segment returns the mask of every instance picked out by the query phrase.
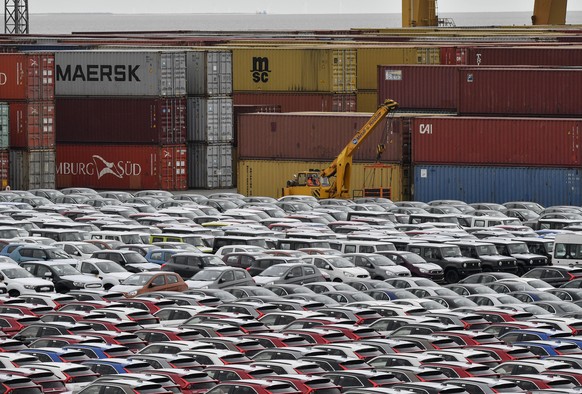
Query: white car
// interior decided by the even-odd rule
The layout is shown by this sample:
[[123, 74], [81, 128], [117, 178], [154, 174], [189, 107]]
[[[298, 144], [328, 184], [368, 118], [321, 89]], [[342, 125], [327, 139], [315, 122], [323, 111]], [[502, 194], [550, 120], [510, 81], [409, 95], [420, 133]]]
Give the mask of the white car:
[[65, 384], [68, 390], [75, 392], [85, 387], [94, 379], [100, 375], [95, 373], [87, 366], [80, 364], [61, 362], [44, 362], [42, 363], [36, 363], [28, 364], [26, 368], [32, 368], [49, 371], [59, 378], [66, 382]]
[[228, 245], [220, 248], [216, 251], [215, 255], [221, 258], [225, 255], [229, 253], [239, 252], [262, 253], [266, 251], [266, 249], [258, 246], [250, 245]]
[[100, 249], [96, 246], [90, 243], [81, 241], [67, 241], [65, 242], [58, 242], [52, 245], [55, 246], [60, 247], [71, 256], [76, 259], [81, 260], [89, 259], [94, 252], [98, 252]]
[[324, 255], [315, 255], [313, 256], [303, 257], [302, 260], [308, 263], [313, 264], [323, 272], [326, 272], [329, 276], [331, 281], [339, 281], [343, 282], [353, 280], [357, 278], [364, 279], [369, 279], [370, 275], [368, 271], [362, 268], [356, 266], [348, 260], [340, 256]]
[[54, 292], [54, 285], [52, 281], [35, 277], [25, 269], [16, 264], [8, 263], [0, 263], [0, 272], [1, 276], [0, 280], [7, 286], [8, 294], [12, 297], [16, 297], [22, 294], [40, 292]]
[[121, 282], [132, 274], [119, 264], [110, 260], [99, 259], [95, 258], [91, 258], [79, 262], [76, 267], [81, 273], [98, 277], [101, 281], [104, 289], [108, 290], [112, 287], [121, 283]]

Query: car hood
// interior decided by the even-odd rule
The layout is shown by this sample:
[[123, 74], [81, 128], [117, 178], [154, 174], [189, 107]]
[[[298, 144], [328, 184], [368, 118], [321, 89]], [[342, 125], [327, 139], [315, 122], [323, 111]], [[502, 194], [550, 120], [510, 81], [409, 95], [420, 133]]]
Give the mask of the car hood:
[[194, 289], [198, 288], [203, 288], [211, 285], [215, 283], [214, 281], [193, 280], [192, 280], [187, 280], [185, 281], [188, 286], [188, 288], [192, 288]]
[[100, 275], [104, 278], [115, 278], [121, 280], [126, 278], [133, 274], [129, 272], [115, 272], [113, 273], [104, 273]]
[[78, 282], [88, 284], [101, 284], [101, 280], [97, 278], [88, 276], [86, 275], [67, 275], [60, 277], [63, 279], [75, 282]]
[[253, 277], [254, 280], [257, 285], [264, 285], [269, 283], [273, 283], [276, 281], [281, 279], [281, 277], [269, 276], [263, 276], [260, 275]]
[[389, 272], [391, 272], [397, 274], [410, 274], [410, 270], [405, 267], [400, 266], [396, 265], [398, 266], [385, 266], [380, 268], [382, 268]]
[[369, 272], [366, 270], [362, 268], [358, 267], [352, 267], [348, 268], [338, 268], [337, 270], [341, 271], [345, 273], [349, 273], [356, 276], [362, 275], [366, 275], [369, 276]]
[[117, 292], [128, 293], [132, 291], [138, 290], [142, 288], [142, 286], [129, 285], [125, 285], [119, 284], [121, 285], [116, 285], [111, 288], [110, 291], [113, 292]]
[[443, 271], [441, 266], [438, 265], [433, 263], [425, 263], [427, 264], [418, 265], [414, 266], [420, 269], [421, 268], [428, 271]]
[[471, 258], [463, 257], [448, 257], [444, 259], [447, 261], [458, 263], [480, 263], [480, 260], [475, 259]]
[[7, 279], [8, 282], [12, 282], [11, 281], [23, 284], [24, 285], [45, 286], [49, 286], [53, 287], [54, 285], [52, 281], [47, 280], [39, 278], [19, 278], [15, 279]]

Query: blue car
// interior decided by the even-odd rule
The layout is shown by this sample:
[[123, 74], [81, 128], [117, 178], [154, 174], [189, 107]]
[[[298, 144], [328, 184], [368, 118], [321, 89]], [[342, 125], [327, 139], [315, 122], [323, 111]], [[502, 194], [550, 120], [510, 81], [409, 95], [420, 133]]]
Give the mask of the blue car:
[[71, 349], [57, 348], [32, 348], [28, 349], [24, 349], [17, 351], [20, 353], [37, 357], [40, 362], [58, 362], [77, 363], [82, 362], [89, 359], [84, 353], [76, 350]]
[[183, 253], [185, 251], [181, 249], [154, 249], [149, 251], [148, 251], [146, 255], [144, 256], [147, 261], [151, 263], [159, 264], [160, 265], [165, 264], [169, 260], [172, 255], [179, 253]]
[[536, 341], [540, 340], [544, 341], [559, 340], [563, 340], [568, 338], [566, 337], [571, 337], [571, 332], [562, 331], [558, 331], [554, 329], [520, 329], [516, 330], [509, 331], [499, 336], [499, 339], [508, 344], [513, 344], [517, 342], [528, 341]]
[[148, 370], [152, 370], [153, 368], [150, 364], [140, 361], [117, 358], [109, 358], [107, 359], [94, 359], [81, 362], [81, 364], [89, 368], [93, 371], [101, 375], [101, 376], [108, 375], [131, 373], [136, 373]]
[[580, 354], [580, 348], [574, 343], [566, 341], [556, 340], [547, 341], [545, 340], [537, 340], [535, 341], [524, 341], [515, 343], [514, 346], [523, 347], [540, 357], [557, 356], [567, 354]]
[[93, 359], [123, 358], [130, 356], [135, 354], [124, 346], [117, 345], [113, 344], [103, 343], [91, 343], [89, 344], [73, 344], [64, 346], [63, 349], [83, 352], [88, 358]]

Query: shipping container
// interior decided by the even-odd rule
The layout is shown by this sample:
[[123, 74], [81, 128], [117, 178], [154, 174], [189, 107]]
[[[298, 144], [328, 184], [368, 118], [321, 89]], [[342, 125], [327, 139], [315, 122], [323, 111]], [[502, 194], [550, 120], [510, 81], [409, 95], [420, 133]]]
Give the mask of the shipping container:
[[[241, 114], [238, 119], [238, 154], [241, 159], [327, 160], [333, 161], [355, 135], [370, 118], [373, 114], [365, 113], [261, 113], [259, 114]], [[353, 157], [355, 161], [376, 161], [378, 144], [384, 144], [385, 150], [381, 158], [382, 162], [400, 162], [402, 158], [402, 133], [408, 133], [409, 122], [399, 114], [393, 116], [383, 120], [360, 146]]]
[[5, 190], [9, 184], [10, 176], [10, 157], [8, 149], [0, 150], [0, 182], [1, 190]]
[[234, 91], [320, 92], [354, 92], [356, 88], [356, 50], [352, 49], [329, 48], [321, 49], [300, 47], [296, 48], [266, 48], [256, 47], [251, 49], [245, 48], [233, 48], [233, 77]]
[[228, 144], [214, 144], [192, 143], [188, 145], [188, 187], [206, 189], [229, 188], [233, 187], [233, 160], [232, 145]]
[[[38, 149], [45, 148], [54, 148], [55, 144], [55, 132], [56, 128], [55, 115], [55, 107], [53, 101], [44, 101], [40, 102], [34, 101], [26, 102], [11, 102], [9, 105], [9, 116], [10, 120], [9, 127], [10, 133], [9, 137], [10, 147], [15, 148]], [[3, 144], [9, 141], [2, 141]]]
[[[233, 147], [236, 147], [238, 144], [238, 119], [239, 115], [249, 113], [281, 113], [281, 105], [273, 105], [261, 104], [259, 105], [233, 105]], [[233, 153], [233, 157], [237, 157], [237, 155]]]
[[8, 149], [9, 147], [9, 104], [7, 103], [0, 102], [0, 149]]
[[520, 166], [582, 167], [582, 119], [544, 118], [502, 118], [480, 117], [429, 117], [414, 119], [412, 129], [413, 163]]
[[578, 66], [582, 65], [582, 46], [468, 46], [466, 47], [445, 47], [441, 48], [441, 56], [442, 64], [472, 65], [481, 66], [507, 66], [511, 65], [515, 66], [522, 65], [545, 66]]
[[145, 189], [180, 190], [187, 188], [187, 156], [186, 145], [170, 145], [166, 146], [150, 145], [58, 144], [57, 149], [56, 180], [58, 188], [73, 187], [88, 187], [98, 189], [138, 190]]
[[414, 200], [429, 201], [437, 199], [455, 199], [464, 201], [468, 203], [481, 202], [487, 202], [502, 203], [510, 201], [534, 201], [544, 206], [563, 205], [582, 206], [582, 172], [580, 168], [504, 167], [478, 166], [459, 166], [417, 165], [414, 169]]
[[357, 90], [378, 90], [377, 68], [381, 65], [402, 64], [440, 64], [440, 49], [437, 47], [397, 47], [391, 46], [381, 47], [374, 46], [370, 47], [361, 47], [357, 49]]
[[55, 59], [53, 54], [41, 53], [36, 54], [0, 54], [0, 100], [33, 100], [37, 101], [46, 100], [53, 100], [55, 92], [55, 82], [54, 78], [55, 68]]
[[[497, 68], [468, 67], [459, 69], [459, 93], [458, 112], [462, 114], [512, 115], [539, 116], [582, 116], [582, 89], [582, 68], [529, 68], [509, 67]], [[429, 86], [425, 94], [429, 95], [444, 94], [437, 89], [441, 84]]]
[[458, 67], [435, 65], [431, 66], [395, 65], [378, 67], [378, 80], [379, 90], [377, 100], [377, 105], [387, 99], [392, 99], [397, 101], [402, 109], [457, 111], [459, 99]]
[[[293, 175], [301, 171], [326, 168], [329, 163], [320, 161], [309, 162], [305, 161], [259, 160], [239, 160], [237, 167], [237, 188], [239, 193], [249, 196], [268, 196], [277, 198], [282, 196], [282, 190], [286, 185], [287, 181], [293, 179]], [[395, 201], [401, 200], [402, 169], [401, 165], [392, 165], [388, 168], [380, 170], [374, 169], [371, 163], [355, 163], [352, 167], [351, 181], [352, 195], [359, 196], [363, 193], [363, 188], [379, 187], [390, 189], [389, 198]]]
[[282, 112], [356, 112], [356, 93], [305, 93], [283, 92], [236, 92], [233, 96], [235, 105], [276, 105], [280, 106]]
[[9, 152], [10, 162], [9, 171], [10, 175], [9, 180], [9, 186], [15, 190], [26, 190], [42, 188], [47, 188], [52, 189], [56, 188], [55, 175], [55, 149], [16, 150], [12, 149]]
[[56, 95], [62, 96], [186, 96], [186, 59], [185, 52], [167, 51], [130, 50], [120, 51], [84, 51], [56, 52], [55, 56], [56, 66]]
[[168, 97], [110, 97], [106, 98], [94, 97], [89, 98], [67, 97], [57, 97], [56, 102], [56, 121], [59, 126], [56, 136], [57, 143], [115, 143], [152, 144], [182, 144], [186, 142], [187, 128], [187, 111], [186, 98]]
[[232, 51], [190, 51], [186, 53], [187, 79], [187, 91], [188, 95], [212, 96], [227, 96], [232, 95], [233, 88], [232, 81]]
[[233, 142], [233, 101], [231, 97], [189, 97], [187, 101], [188, 113], [188, 131], [187, 138], [189, 142], [204, 142], [208, 143], [229, 142]]
[[367, 113], [375, 112], [378, 107], [378, 90], [365, 91], [367, 90], [358, 90], [357, 95], [357, 112], [369, 112]]

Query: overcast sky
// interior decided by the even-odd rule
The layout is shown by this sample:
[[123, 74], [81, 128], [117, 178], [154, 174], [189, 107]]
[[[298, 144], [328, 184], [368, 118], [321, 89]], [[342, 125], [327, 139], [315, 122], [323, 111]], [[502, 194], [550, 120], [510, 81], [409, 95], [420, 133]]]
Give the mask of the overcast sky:
[[[221, 12], [228, 13], [239, 12], [253, 13], [264, 10], [270, 13], [395, 13], [401, 12], [401, 0], [298, 0], [292, 1], [284, 0], [221, 0], [209, 1], [187, 0], [51, 0], [29, 0], [29, 12], [34, 13], [61, 12], [78, 12], [87, 13], [100, 12], [123, 13], [208, 13]], [[474, 12], [533, 11], [534, 0], [439, 0], [439, 14], [459, 12]], [[582, 11], [582, 1], [576, 0], [569, 0], [568, 11]]]

